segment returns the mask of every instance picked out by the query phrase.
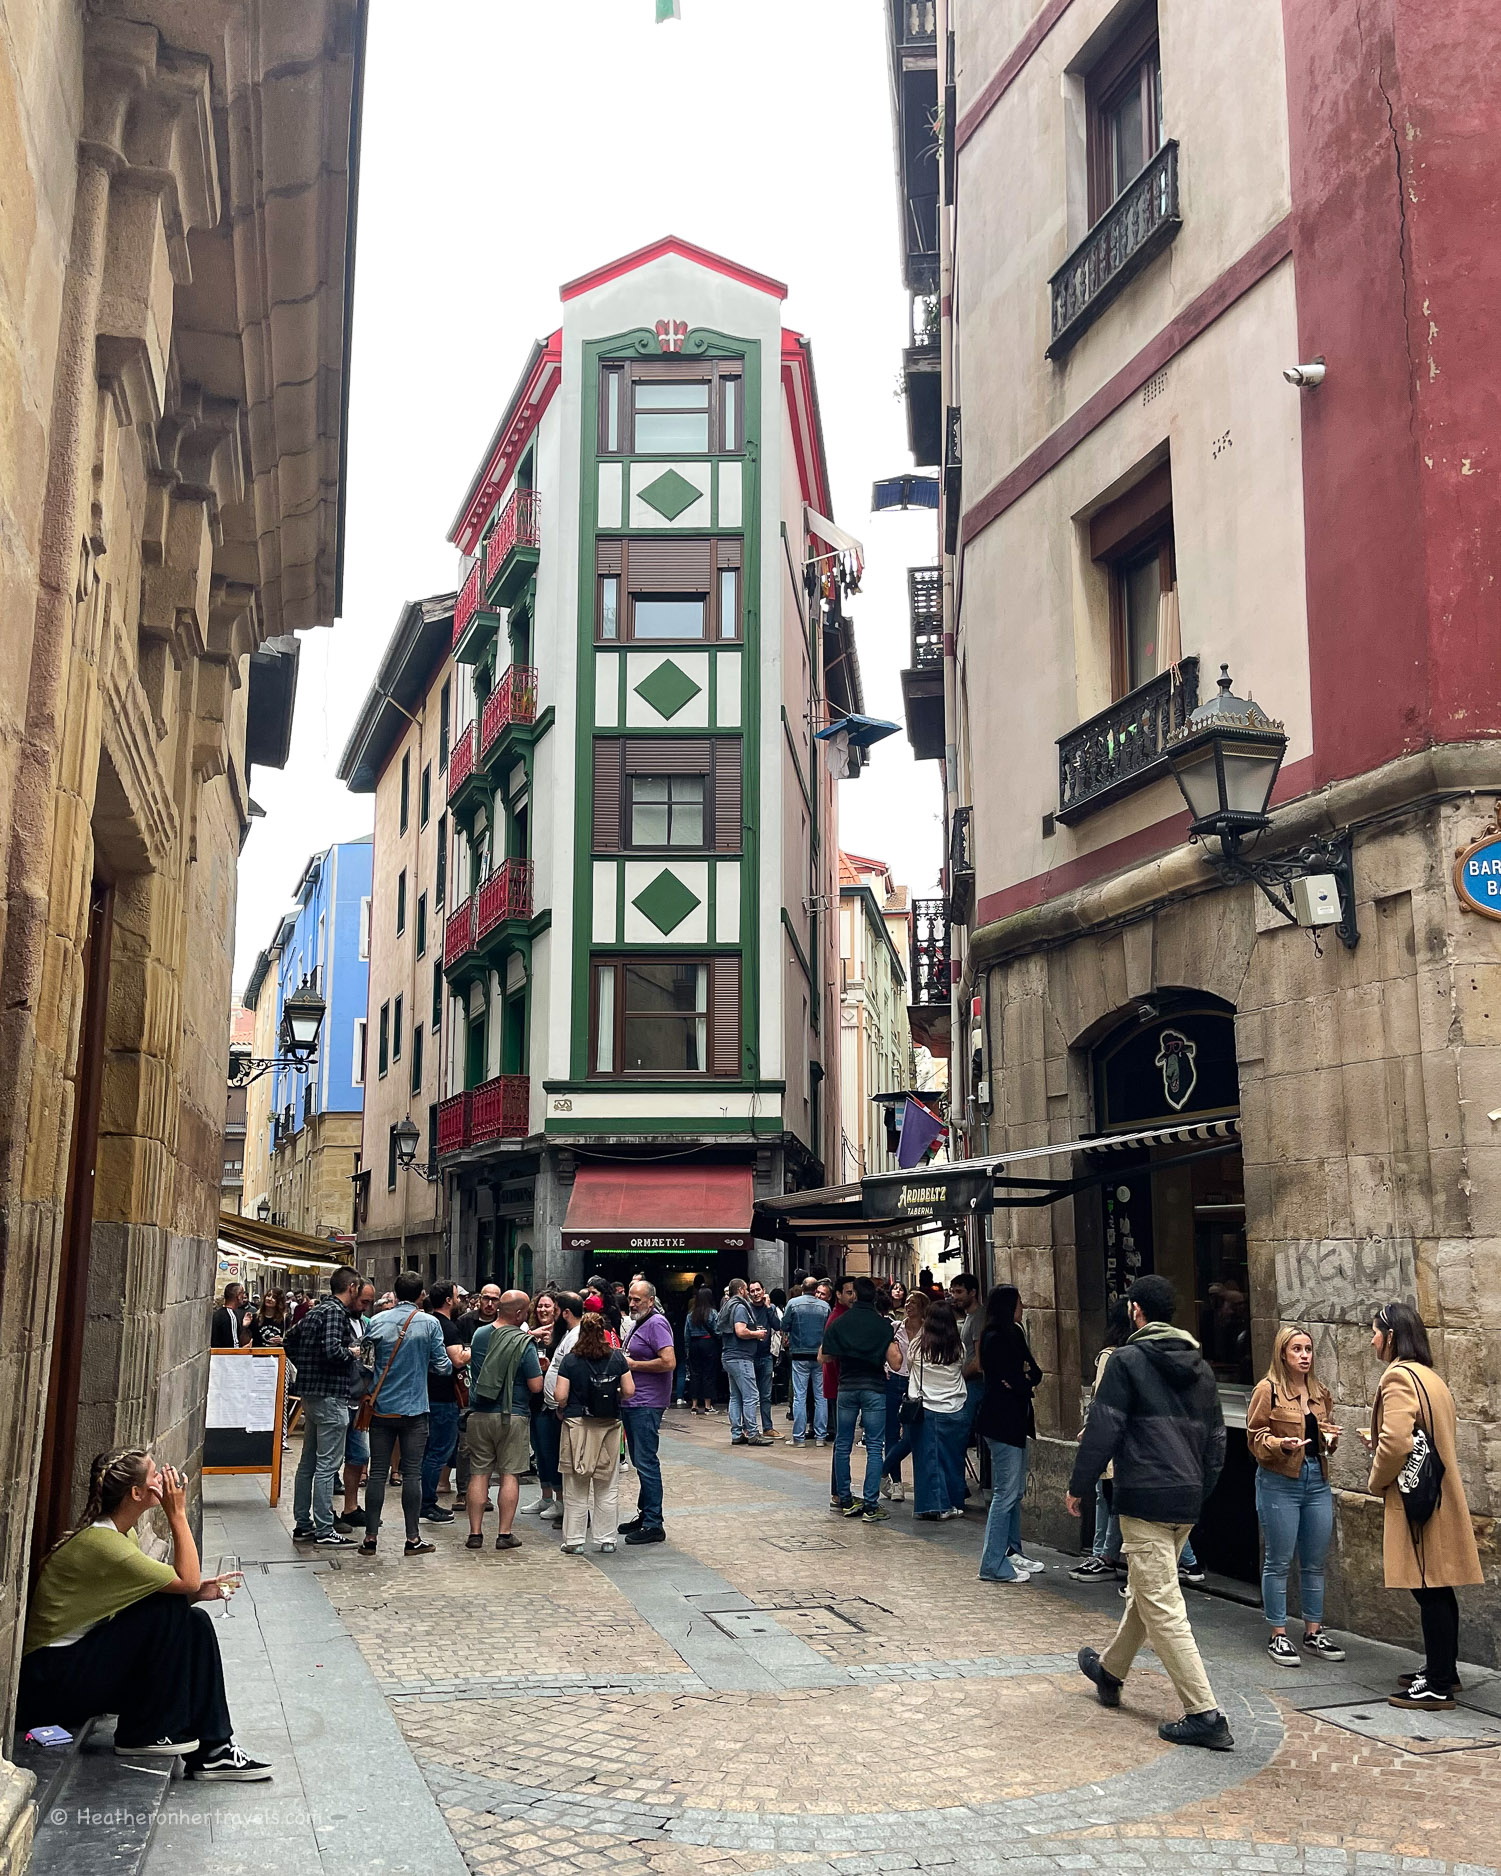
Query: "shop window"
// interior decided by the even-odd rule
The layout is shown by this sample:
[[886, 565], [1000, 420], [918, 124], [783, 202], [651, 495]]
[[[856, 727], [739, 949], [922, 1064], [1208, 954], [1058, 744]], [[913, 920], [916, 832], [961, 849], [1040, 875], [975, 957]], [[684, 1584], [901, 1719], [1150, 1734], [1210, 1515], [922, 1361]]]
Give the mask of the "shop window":
[[1165, 463], [1093, 517], [1090, 523], [1090, 555], [1105, 573], [1109, 590], [1112, 693], [1118, 699], [1158, 676], [1181, 658], [1178, 627], [1175, 548], [1170, 467]]
[[633, 958], [596, 962], [593, 973], [592, 1070], [597, 1075], [631, 1077], [735, 1075], [740, 1069], [740, 968], [738, 958]]
[[742, 570], [743, 544], [738, 537], [718, 539], [605, 538], [597, 543], [596, 637], [601, 642], [679, 643], [711, 640], [736, 641], [742, 636], [743, 588]]
[[739, 737], [680, 739], [601, 739], [595, 743], [593, 848], [597, 851], [740, 851], [742, 835], [742, 745]]
[[1107, 211], [1163, 145], [1162, 75], [1156, 9], [1153, 5], [1134, 18], [1091, 70], [1086, 81], [1091, 223]]

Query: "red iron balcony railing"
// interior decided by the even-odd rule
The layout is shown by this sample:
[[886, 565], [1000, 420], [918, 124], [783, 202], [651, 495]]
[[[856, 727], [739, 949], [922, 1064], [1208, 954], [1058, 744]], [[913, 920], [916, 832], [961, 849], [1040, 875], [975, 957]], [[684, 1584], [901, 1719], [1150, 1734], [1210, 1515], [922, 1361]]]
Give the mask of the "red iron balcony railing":
[[438, 1153], [442, 1155], [460, 1150], [470, 1144], [472, 1095], [466, 1092], [448, 1098], [440, 1102], [438, 1112]]
[[512, 665], [506, 671], [487, 700], [482, 713], [480, 744], [483, 760], [508, 727], [532, 725], [536, 719], [538, 679], [536, 668], [529, 665]]
[[485, 584], [487, 588], [493, 584], [510, 554], [517, 549], [537, 549], [540, 544], [540, 497], [535, 489], [521, 489], [514, 494], [488, 539], [485, 554]]
[[446, 920], [444, 938], [444, 967], [452, 969], [475, 945], [475, 920], [476, 900], [471, 897], [451, 913]]
[[450, 749], [448, 776], [448, 800], [453, 800], [474, 771], [476, 759], [476, 737], [475, 726], [471, 723], [459, 735]]
[[480, 942], [499, 924], [508, 919], [529, 919], [532, 914], [533, 884], [533, 861], [524, 859], [507, 859], [481, 883], [477, 897], [477, 914], [474, 932], [475, 942]]
[[455, 608], [452, 643], [456, 648], [479, 606], [480, 596], [480, 568], [477, 560], [459, 593]]
[[470, 1140], [474, 1146], [491, 1139], [526, 1138], [530, 1124], [530, 1077], [523, 1075], [503, 1075], [482, 1084], [471, 1091], [472, 1113]]

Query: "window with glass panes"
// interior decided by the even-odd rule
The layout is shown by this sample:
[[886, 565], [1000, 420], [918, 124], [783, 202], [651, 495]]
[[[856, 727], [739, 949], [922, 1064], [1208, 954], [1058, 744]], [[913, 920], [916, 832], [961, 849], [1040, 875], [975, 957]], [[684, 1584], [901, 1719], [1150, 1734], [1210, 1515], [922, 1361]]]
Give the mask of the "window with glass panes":
[[591, 1070], [596, 1075], [626, 1077], [735, 1075], [740, 1069], [740, 963], [737, 956], [717, 956], [706, 958], [627, 957], [596, 961], [593, 971], [591, 1022]]
[[679, 457], [738, 453], [744, 446], [744, 361], [740, 359], [713, 360], [658, 360], [604, 364], [600, 375], [599, 448], [602, 454]]
[[601, 642], [620, 641], [665, 643], [739, 639], [742, 635], [743, 543], [739, 537], [673, 539], [602, 537], [597, 544], [596, 638]]
[[1095, 515], [1090, 522], [1091, 555], [1109, 581], [1112, 689], [1116, 698], [1124, 695], [1159, 675], [1178, 654], [1175, 645], [1166, 641], [1174, 635], [1176, 574], [1170, 465], [1164, 463]]
[[1161, 61], [1155, 5], [1137, 14], [1122, 31], [1086, 78], [1089, 147], [1090, 219], [1097, 220], [1115, 202], [1163, 144]]

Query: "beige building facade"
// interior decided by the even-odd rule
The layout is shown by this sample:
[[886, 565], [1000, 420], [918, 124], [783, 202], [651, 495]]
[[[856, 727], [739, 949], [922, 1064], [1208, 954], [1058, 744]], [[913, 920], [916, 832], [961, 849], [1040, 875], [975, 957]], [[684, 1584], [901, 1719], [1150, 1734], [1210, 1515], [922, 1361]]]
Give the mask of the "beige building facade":
[[[284, 757], [296, 633], [338, 613], [341, 459], [361, 10], [354, 0], [314, 0], [302, 6], [17, 3], [0, 16], [0, 529], [6, 544], [0, 576], [0, 862], [5, 1011], [0, 1027], [0, 1581], [0, 1701], [10, 1715], [31, 1557], [72, 1520], [94, 1451], [141, 1439], [194, 1476], [202, 1429], [208, 1317], [221, 1183], [237, 853], [249, 829], [249, 764]], [[0, 1761], [0, 1870], [22, 1861], [32, 1827], [26, 1781]]]
[[[1048, 1538], [1072, 1539], [1061, 1496], [1108, 1307], [1142, 1271], [1169, 1275], [1220, 1379], [1231, 1461], [1195, 1540], [1211, 1570], [1253, 1581], [1258, 1539], [1243, 1409], [1281, 1322], [1307, 1325], [1345, 1427], [1361, 1425], [1375, 1385], [1369, 1319], [1394, 1296], [1418, 1302], [1459, 1406], [1461, 1460], [1489, 1585], [1465, 1600], [1465, 1651], [1491, 1661], [1501, 1652], [1494, 1521], [1501, 1499], [1495, 1126], [1501, 925], [1469, 909], [1454, 864], [1495, 823], [1501, 694], [1472, 622], [1494, 616], [1493, 496], [1469, 496], [1474, 461], [1495, 445], [1493, 312], [1475, 318], [1478, 254], [1466, 204], [1474, 128], [1443, 105], [1499, 47], [1494, 16], [1462, 5], [1437, 45], [1407, 0], [1208, 12], [1183, 0], [1143, 5], [940, 2], [890, 9], [899, 119], [952, 70], [943, 144], [899, 165], [908, 287], [938, 310], [939, 357], [906, 388], [942, 484], [939, 636], [914, 634], [908, 725], [944, 773], [954, 989], [952, 1079], [956, 1155], [1064, 1149], [1021, 1170], [1057, 1179], [1057, 1203], [996, 1210], [970, 1254], [1022, 1290], [1032, 1342], [1044, 1366], [1032, 1514]], [[1213, 834], [1195, 843], [1167, 760], [1222, 668], [1287, 734], [1266, 828], [1244, 864]], [[1354, 1439], [1337, 1454], [1331, 1620], [1408, 1640], [1414, 1612], [1382, 1589], [1380, 1519]], [[1300, 930], [1251, 878], [1290, 901], [1294, 877], [1339, 869], [1343, 932]], [[943, 696], [942, 735], [920, 713]]]

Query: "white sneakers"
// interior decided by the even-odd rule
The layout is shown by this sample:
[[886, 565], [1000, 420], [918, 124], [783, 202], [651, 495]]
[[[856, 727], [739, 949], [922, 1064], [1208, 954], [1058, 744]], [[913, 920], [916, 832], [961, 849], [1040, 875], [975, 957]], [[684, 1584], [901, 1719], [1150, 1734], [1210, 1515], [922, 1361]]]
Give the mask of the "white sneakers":
[[904, 1487], [899, 1483], [883, 1475], [880, 1488], [881, 1496], [891, 1502], [904, 1502], [905, 1498]]

